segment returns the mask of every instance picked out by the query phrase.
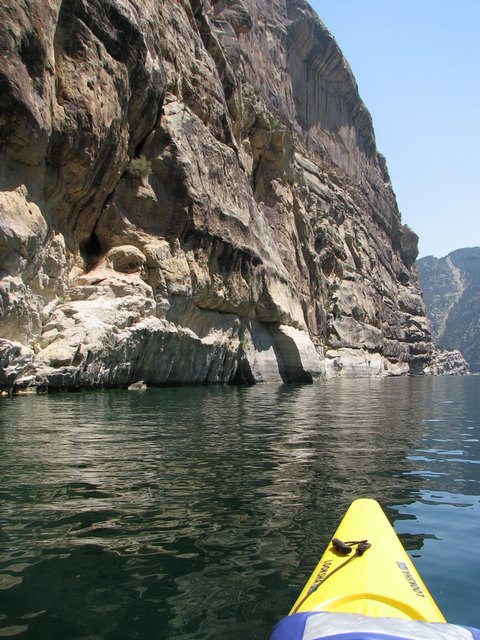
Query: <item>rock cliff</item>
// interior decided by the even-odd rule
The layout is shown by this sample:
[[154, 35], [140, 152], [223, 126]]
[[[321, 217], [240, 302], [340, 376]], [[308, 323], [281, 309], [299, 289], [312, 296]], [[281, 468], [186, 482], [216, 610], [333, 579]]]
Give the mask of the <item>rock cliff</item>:
[[377, 151], [370, 115], [361, 100], [352, 73], [334, 39], [304, 0], [8, 0], [0, 5], [0, 88], [0, 383], [2, 387], [72, 388], [127, 385], [142, 379], [148, 384], [203, 382], [308, 381], [331, 375], [382, 375], [424, 371], [431, 359], [432, 344], [416, 274], [417, 237], [402, 224], [384, 159]]
[[442, 348], [459, 350], [468, 362], [472, 372], [480, 372], [480, 247], [471, 247], [457, 250], [440, 259], [430, 256], [418, 260], [418, 271], [434, 339]]

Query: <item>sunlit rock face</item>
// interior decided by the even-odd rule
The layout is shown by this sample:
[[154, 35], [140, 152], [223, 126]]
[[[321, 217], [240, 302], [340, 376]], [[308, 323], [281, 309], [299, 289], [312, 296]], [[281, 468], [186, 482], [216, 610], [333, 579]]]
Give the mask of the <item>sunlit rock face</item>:
[[459, 350], [468, 362], [472, 373], [480, 373], [480, 247], [469, 247], [455, 250], [441, 259], [430, 256], [422, 258], [418, 263], [419, 276], [427, 308], [427, 316], [430, 321], [432, 334], [436, 343], [446, 349]]
[[332, 375], [365, 376], [422, 372], [430, 361], [432, 346], [416, 275], [417, 238], [401, 221], [384, 160], [377, 152], [370, 115], [360, 99], [355, 80], [334, 39], [303, 0], [8, 0], [0, 5], [1, 82], [0, 101], [0, 385], [4, 387], [73, 388], [128, 385], [142, 379], [147, 384], [202, 382], [314, 381]]

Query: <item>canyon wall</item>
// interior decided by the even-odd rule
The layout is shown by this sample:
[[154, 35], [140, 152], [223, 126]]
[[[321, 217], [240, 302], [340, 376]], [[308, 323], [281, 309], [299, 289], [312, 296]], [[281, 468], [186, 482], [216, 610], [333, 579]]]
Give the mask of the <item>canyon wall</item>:
[[472, 373], [480, 373], [480, 247], [459, 249], [440, 259], [430, 256], [425, 257], [418, 261], [418, 271], [427, 309], [427, 314], [435, 342], [445, 349], [459, 350], [468, 362]]
[[432, 344], [416, 273], [417, 237], [401, 220], [384, 159], [377, 151], [370, 115], [361, 100], [351, 71], [334, 39], [304, 0], [6, 0], [0, 7], [0, 83], [0, 387], [48, 389], [125, 386], [142, 379], [148, 384], [207, 382], [311, 381], [330, 376], [394, 375], [423, 372], [431, 360]]

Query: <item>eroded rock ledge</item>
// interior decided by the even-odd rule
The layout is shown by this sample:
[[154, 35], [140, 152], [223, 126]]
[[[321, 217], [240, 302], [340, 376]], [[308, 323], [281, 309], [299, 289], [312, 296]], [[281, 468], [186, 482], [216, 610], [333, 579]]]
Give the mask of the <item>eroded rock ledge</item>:
[[46, 0], [9, 0], [0, 7], [1, 76], [0, 118], [0, 387], [74, 388], [128, 385], [142, 379], [148, 384], [199, 382], [311, 381], [333, 375], [393, 375], [425, 371], [433, 350], [416, 274], [417, 237], [402, 224], [383, 157], [377, 153], [371, 119], [359, 96], [355, 80], [334, 39], [303, 0], [129, 0]]

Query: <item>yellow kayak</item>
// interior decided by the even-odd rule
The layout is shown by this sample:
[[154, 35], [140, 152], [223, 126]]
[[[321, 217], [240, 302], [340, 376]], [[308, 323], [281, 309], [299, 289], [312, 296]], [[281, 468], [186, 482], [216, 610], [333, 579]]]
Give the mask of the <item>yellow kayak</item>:
[[328, 547], [296, 601], [289, 615], [278, 623], [272, 632], [271, 640], [315, 640], [319, 638], [338, 638], [354, 640], [378, 638], [413, 639], [436, 638], [462, 640], [480, 640], [480, 630], [446, 623], [445, 619], [426, 587], [380, 506], [374, 499], [360, 499], [353, 502], [347, 511]]
[[[424, 584], [378, 503], [371, 499], [359, 499], [352, 503], [335, 533], [334, 540], [345, 542], [365, 542], [363, 554], [361, 544], [347, 546], [349, 553], [338, 550], [330, 544], [300, 595], [291, 612], [315, 610], [356, 613], [377, 617], [390, 616], [406, 619], [423, 620], [433, 622], [446, 622], [444, 618]], [[317, 581], [322, 583], [307, 597], [309, 590]]]

